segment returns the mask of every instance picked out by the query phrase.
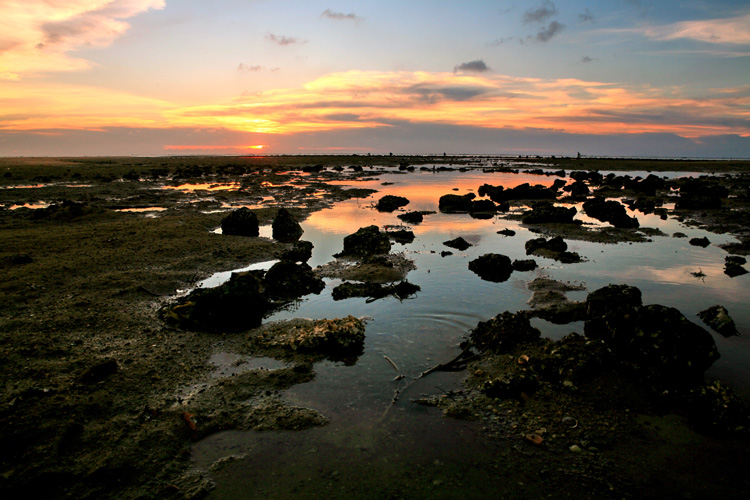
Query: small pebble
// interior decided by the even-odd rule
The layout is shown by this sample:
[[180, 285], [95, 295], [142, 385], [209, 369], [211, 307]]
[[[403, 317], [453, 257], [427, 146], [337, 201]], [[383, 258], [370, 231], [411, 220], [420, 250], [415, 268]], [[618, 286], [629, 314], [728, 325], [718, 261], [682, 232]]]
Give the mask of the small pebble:
[[569, 448], [571, 452], [576, 453], [580, 453], [583, 451], [581, 447], [577, 445], [573, 445]]

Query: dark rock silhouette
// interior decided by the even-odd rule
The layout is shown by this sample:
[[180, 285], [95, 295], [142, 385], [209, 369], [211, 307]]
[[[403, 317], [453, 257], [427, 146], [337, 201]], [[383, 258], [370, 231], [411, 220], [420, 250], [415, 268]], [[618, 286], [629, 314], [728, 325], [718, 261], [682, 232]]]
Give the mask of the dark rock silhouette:
[[514, 269], [510, 258], [501, 254], [485, 254], [471, 261], [470, 260], [468, 267], [483, 280], [495, 282], [503, 282], [508, 280]]
[[392, 212], [401, 207], [409, 204], [410, 202], [407, 198], [399, 196], [390, 195], [386, 195], [381, 198], [376, 205], [376, 209], [381, 212]]
[[299, 240], [304, 231], [292, 214], [286, 208], [280, 208], [272, 223], [272, 237], [277, 240], [282, 242], [289, 243]]
[[461, 237], [457, 237], [457, 238], [443, 242], [444, 245], [458, 250], [463, 251], [467, 249], [473, 245]]
[[230, 214], [223, 218], [221, 222], [222, 234], [227, 235], [232, 235], [256, 237], [259, 235], [259, 224], [256, 214], [246, 207], [243, 207], [231, 212]]
[[356, 232], [345, 237], [343, 243], [344, 247], [341, 253], [334, 255], [337, 257], [364, 257], [381, 254], [387, 254], [391, 248], [391, 244], [387, 234], [380, 231], [378, 226], [373, 225], [361, 228]]

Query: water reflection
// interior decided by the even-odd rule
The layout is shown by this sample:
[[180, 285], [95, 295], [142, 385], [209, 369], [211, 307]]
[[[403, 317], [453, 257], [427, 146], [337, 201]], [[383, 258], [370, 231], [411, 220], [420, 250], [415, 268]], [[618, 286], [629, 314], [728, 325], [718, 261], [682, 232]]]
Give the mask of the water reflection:
[[[389, 297], [368, 304], [363, 297], [332, 301], [331, 290], [342, 281], [329, 279], [323, 292], [299, 302], [295, 310], [276, 313], [269, 320], [303, 317], [315, 319], [351, 316], [369, 316], [364, 353], [354, 367], [328, 361], [315, 364], [316, 381], [291, 388], [284, 395], [292, 404], [316, 408], [332, 420], [327, 427], [296, 433], [221, 433], [196, 446], [195, 457], [199, 465], [208, 466], [223, 455], [238, 453], [249, 456], [217, 476], [219, 487], [212, 498], [252, 497], [245, 488], [260, 484], [272, 494], [284, 482], [304, 481], [311, 462], [357, 470], [358, 463], [397, 457], [393, 463], [403, 463], [404, 458], [442, 460], [443, 446], [452, 446], [451, 456], [480, 456], [491, 453], [470, 424], [443, 418], [408, 401], [420, 393], [459, 387], [461, 374], [441, 373], [415, 384], [392, 406], [394, 369], [383, 357], [389, 356], [409, 378], [436, 364], [456, 356], [463, 336], [478, 323], [506, 310], [515, 311], [528, 308], [528, 282], [539, 276], [584, 284], [589, 292], [612, 283], [626, 283], [642, 289], [644, 303], [675, 307], [698, 324], [697, 312], [717, 303], [727, 307], [741, 332], [750, 332], [750, 309], [746, 304], [747, 276], [732, 279], [723, 274], [725, 252], [716, 246], [733, 238], [686, 226], [674, 218], [629, 211], [645, 226], [661, 230], [666, 236], [652, 236], [650, 242], [606, 244], [566, 239], [570, 249], [588, 260], [577, 264], [566, 264], [536, 256], [539, 269], [513, 273], [508, 281], [500, 283], [485, 282], [468, 270], [468, 262], [485, 253], [503, 253], [513, 260], [526, 258], [525, 241], [540, 236], [515, 221], [496, 216], [488, 220], [475, 220], [467, 214], [445, 214], [437, 212], [440, 195], [474, 192], [484, 183], [512, 187], [525, 183], [551, 185], [555, 177], [474, 171], [422, 173], [386, 177], [395, 184], [384, 186], [385, 178], [349, 183], [347, 187], [379, 189], [372, 197], [347, 201], [314, 213], [302, 223], [305, 238], [314, 244], [311, 266], [325, 264], [343, 248], [343, 237], [366, 225], [402, 225], [397, 214], [415, 210], [436, 211], [411, 228], [417, 237], [413, 243], [394, 245], [393, 250], [415, 261], [417, 269], [409, 273], [407, 279], [421, 288], [415, 299], [400, 301]], [[707, 374], [728, 381], [741, 395], [750, 396], [750, 335], [727, 339], [714, 335], [722, 357]], [[583, 323], [556, 325], [537, 319], [532, 323], [546, 335], [557, 340], [571, 331], [582, 332]], [[404, 196], [411, 201], [402, 211], [379, 213], [371, 206], [385, 194]], [[467, 250], [443, 257], [444, 241], [460, 236], [473, 244]], [[706, 248], [691, 246], [686, 239], [670, 237], [678, 230], [693, 238], [707, 236], [713, 244]], [[445, 474], [470, 474], [454, 459], [447, 458], [455, 469]], [[579, 213], [576, 218], [594, 226], [609, 226]], [[588, 292], [570, 292], [570, 300], [582, 300]], [[700, 269], [706, 276], [701, 282], [690, 274]], [[515, 231], [514, 237], [497, 233], [506, 228]], [[272, 466], [283, 463], [285, 470]]]

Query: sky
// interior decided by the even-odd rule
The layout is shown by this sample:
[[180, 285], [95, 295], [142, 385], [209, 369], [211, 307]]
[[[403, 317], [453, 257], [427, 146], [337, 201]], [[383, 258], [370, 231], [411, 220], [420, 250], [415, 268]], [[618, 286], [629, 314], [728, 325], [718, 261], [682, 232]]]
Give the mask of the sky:
[[352, 0], [0, 0], [0, 156], [193, 155], [216, 154], [446, 154], [571, 155], [750, 158], [750, 4], [745, 0], [492, 0]]

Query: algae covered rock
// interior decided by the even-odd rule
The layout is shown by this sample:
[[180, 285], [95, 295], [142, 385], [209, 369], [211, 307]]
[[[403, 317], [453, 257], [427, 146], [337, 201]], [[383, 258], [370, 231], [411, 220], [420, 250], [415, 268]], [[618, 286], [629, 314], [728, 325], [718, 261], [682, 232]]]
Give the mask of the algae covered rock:
[[307, 262], [312, 256], [313, 245], [311, 242], [301, 240], [294, 243], [292, 247], [281, 254], [281, 260], [286, 260], [294, 262]]
[[227, 235], [231, 235], [255, 237], [259, 236], [259, 225], [257, 215], [246, 207], [242, 207], [229, 213], [230, 214], [223, 218], [221, 222], [222, 234]]
[[243, 273], [234, 273], [228, 281], [219, 287], [196, 289], [177, 305], [167, 309], [166, 314], [167, 318], [176, 321], [184, 327], [214, 331], [235, 331], [252, 328], [261, 324], [263, 318], [273, 307], [272, 303], [264, 293], [263, 272], [252, 271]]
[[499, 353], [511, 352], [518, 344], [533, 342], [540, 338], [541, 333], [538, 329], [531, 326], [527, 315], [520, 313], [511, 313], [506, 311], [489, 320], [478, 323], [471, 333], [471, 340], [479, 349]]
[[352, 316], [348, 316], [344, 318], [296, 321], [292, 323], [280, 323], [272, 325], [266, 328], [252, 339], [254, 344], [264, 347], [279, 347], [293, 351], [302, 351], [306, 352], [347, 350], [361, 348], [365, 338], [365, 322]]
[[692, 386], [701, 382], [704, 373], [719, 356], [714, 340], [706, 330], [691, 322], [675, 308], [658, 305], [641, 306], [641, 293], [637, 288], [625, 285], [610, 285], [589, 294], [586, 322], [584, 326], [585, 335], [590, 338], [603, 340], [621, 364], [628, 367], [641, 381], [659, 387], [671, 387]]
[[349, 235], [344, 238], [343, 243], [344, 249], [335, 257], [365, 257], [369, 256], [389, 253], [391, 246], [390, 240], [387, 234], [380, 231], [379, 227], [375, 225], [365, 227], [361, 228], [354, 233]]
[[720, 305], [715, 305], [698, 313], [699, 318], [708, 326], [725, 337], [739, 335], [735, 323], [729, 314], [726, 308]]

